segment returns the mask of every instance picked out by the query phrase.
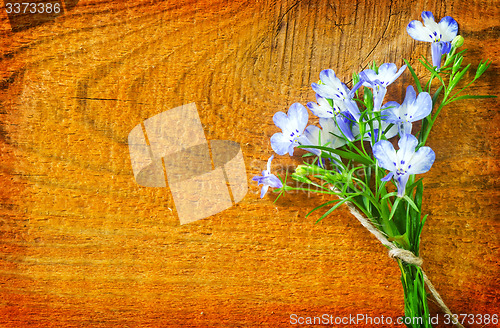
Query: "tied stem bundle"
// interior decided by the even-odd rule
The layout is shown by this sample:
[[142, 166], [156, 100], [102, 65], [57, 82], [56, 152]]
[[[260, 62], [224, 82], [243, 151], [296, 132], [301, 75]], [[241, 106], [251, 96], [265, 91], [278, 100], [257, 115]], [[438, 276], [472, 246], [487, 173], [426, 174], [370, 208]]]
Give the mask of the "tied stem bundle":
[[[366, 218], [361, 214], [351, 202], [347, 201], [345, 203], [354, 217], [372, 234], [385, 246], [389, 249], [389, 257], [397, 259], [421, 268], [423, 261], [421, 258], [416, 256], [410, 251], [398, 247], [388, 240], [384, 234], [378, 229]], [[425, 282], [434, 298], [441, 309], [452, 318], [454, 318], [453, 314], [444, 302], [440, 295], [424, 271], [422, 270]], [[465, 328], [458, 321], [454, 319], [454, 326], [461, 328]], [[337, 188], [332, 188], [336, 192], [340, 192]], [[340, 200], [342, 198], [338, 196]]]

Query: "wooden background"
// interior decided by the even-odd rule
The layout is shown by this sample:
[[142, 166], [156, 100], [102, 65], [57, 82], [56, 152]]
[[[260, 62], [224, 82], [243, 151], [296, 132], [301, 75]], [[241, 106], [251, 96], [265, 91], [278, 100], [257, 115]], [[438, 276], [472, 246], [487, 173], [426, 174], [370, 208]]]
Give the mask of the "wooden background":
[[[398, 266], [368, 232], [343, 208], [316, 225], [317, 214], [305, 219], [305, 214], [325, 198], [304, 194], [290, 194], [273, 204], [271, 195], [262, 200], [254, 183], [242, 203], [214, 216], [188, 225], [179, 226], [169, 189], [138, 187], [133, 178], [126, 137], [131, 129], [148, 117], [183, 104], [196, 102], [207, 138], [232, 140], [241, 143], [249, 179], [261, 171], [272, 152], [268, 138], [279, 130], [272, 124], [272, 115], [296, 102], [307, 103], [315, 98], [309, 84], [318, 80], [321, 69], [333, 68], [344, 81], [373, 61], [402, 63], [404, 57], [416, 66], [418, 56], [431, 54], [429, 44], [413, 41], [404, 30], [409, 21], [420, 18], [422, 10], [431, 10], [438, 19], [449, 14], [458, 21], [474, 70], [481, 58], [493, 59], [493, 66], [471, 90], [473, 94], [497, 94], [499, 62], [499, 6], [496, 0], [447, 1], [205, 1], [79, 1], [74, 8], [50, 22], [13, 33], [5, 12], [0, 11], [0, 327], [288, 327], [290, 314], [312, 316], [326, 313], [338, 316], [362, 314], [396, 317], [403, 314], [403, 297]], [[444, 109], [428, 143], [438, 155], [433, 168], [425, 177], [425, 212], [430, 214], [422, 238], [423, 266], [453, 312], [471, 314], [500, 313], [499, 224], [499, 128], [498, 99], [455, 103]], [[406, 71], [385, 99], [401, 101], [410, 77]], [[302, 160], [285, 156], [276, 158], [273, 169], [282, 174]], [[431, 301], [432, 313], [440, 312]]]

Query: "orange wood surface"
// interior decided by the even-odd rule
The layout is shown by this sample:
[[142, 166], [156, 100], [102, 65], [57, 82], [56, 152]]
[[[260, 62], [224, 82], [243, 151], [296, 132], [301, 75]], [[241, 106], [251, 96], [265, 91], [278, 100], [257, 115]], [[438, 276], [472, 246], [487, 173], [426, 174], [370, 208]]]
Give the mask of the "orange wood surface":
[[[307, 212], [329, 197], [297, 193], [288, 194], [273, 205], [273, 194], [260, 199], [258, 186], [250, 181], [249, 193], [240, 203], [214, 216], [180, 226], [169, 188], [145, 188], [134, 182], [126, 137], [133, 127], [154, 115], [183, 104], [196, 102], [207, 139], [235, 140], [241, 145], [249, 179], [263, 170], [272, 152], [268, 138], [278, 131], [271, 119], [276, 110], [286, 111], [292, 103], [315, 100], [310, 84], [318, 80], [321, 69], [333, 68], [344, 81], [373, 62], [394, 62], [400, 67], [406, 57], [423, 77], [417, 58], [430, 55], [429, 44], [411, 40], [404, 28], [428, 9], [439, 19], [448, 14], [457, 20], [468, 51], [465, 61], [472, 62], [471, 79], [480, 59], [493, 59], [493, 64], [481, 80], [471, 88], [470, 93], [497, 95], [500, 42], [498, 0], [447, 1], [207, 1], [80, 1], [53, 20], [13, 32], [4, 9], [0, 16], [0, 327], [290, 327], [290, 314], [346, 316], [360, 314], [397, 317], [403, 314], [403, 297], [399, 269], [381, 245], [342, 207], [317, 225], [318, 214], [305, 218]], [[444, 109], [427, 143], [436, 152], [436, 162], [425, 178], [424, 212], [430, 214], [422, 234], [421, 251], [425, 270], [453, 312], [467, 314], [500, 314], [499, 224], [499, 128], [498, 99], [459, 101]], [[391, 88], [385, 100], [402, 101], [405, 86], [413, 81], [408, 71]], [[272, 169], [281, 175], [302, 161], [300, 157], [277, 156]], [[430, 300], [431, 313], [443, 315]]]

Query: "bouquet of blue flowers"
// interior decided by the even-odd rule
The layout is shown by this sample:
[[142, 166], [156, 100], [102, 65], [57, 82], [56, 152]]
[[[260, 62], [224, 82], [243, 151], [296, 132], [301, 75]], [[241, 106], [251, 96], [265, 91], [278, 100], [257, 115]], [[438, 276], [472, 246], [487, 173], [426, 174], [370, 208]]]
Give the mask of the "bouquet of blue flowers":
[[[435, 152], [425, 144], [441, 110], [452, 102], [465, 99], [491, 97], [467, 95], [462, 93], [482, 75], [490, 65], [490, 61], [480, 62], [473, 78], [469, 81], [463, 81], [472, 64], [462, 65], [464, 50], [458, 51], [465, 41], [458, 33], [458, 23], [448, 15], [436, 23], [431, 12], [423, 11], [422, 16], [424, 24], [416, 20], [408, 23], [407, 32], [412, 38], [419, 41], [431, 42], [432, 64], [424, 57], [418, 60], [430, 74], [426, 82], [422, 84], [408, 60], [400, 69], [393, 63], [375, 64], [359, 73], [354, 73], [351, 89], [340, 80], [332, 69], [323, 70], [320, 74], [320, 81], [311, 85], [316, 95], [316, 102], [308, 102], [307, 107], [319, 120], [320, 127], [308, 124], [309, 114], [305, 106], [299, 103], [292, 104], [287, 113], [277, 112], [273, 118], [274, 124], [283, 131], [271, 136], [271, 146], [276, 154], [292, 156], [295, 148], [302, 148], [309, 152], [303, 156], [314, 156], [314, 162], [298, 165], [290, 178], [306, 185], [302, 187], [288, 186], [285, 180], [271, 173], [271, 165], [274, 155], [269, 158], [266, 171], [252, 179], [262, 185], [261, 198], [271, 186], [280, 196], [287, 191], [296, 190], [333, 195], [331, 199], [311, 210], [308, 215], [318, 210], [327, 209], [317, 220], [322, 220], [344, 203], [352, 213], [389, 251], [389, 255], [396, 259], [400, 268], [405, 300], [405, 317], [412, 319], [405, 322], [408, 327], [431, 327], [425, 285], [444, 311], [456, 319], [446, 306], [421, 267], [422, 261], [419, 257], [420, 235], [427, 217], [421, 212], [424, 187], [422, 179], [415, 176], [430, 170], [435, 160]], [[384, 102], [387, 89], [407, 68], [416, 86], [407, 85], [405, 98], [401, 104], [394, 101]], [[419, 122], [420, 128], [416, 132], [413, 123]]]

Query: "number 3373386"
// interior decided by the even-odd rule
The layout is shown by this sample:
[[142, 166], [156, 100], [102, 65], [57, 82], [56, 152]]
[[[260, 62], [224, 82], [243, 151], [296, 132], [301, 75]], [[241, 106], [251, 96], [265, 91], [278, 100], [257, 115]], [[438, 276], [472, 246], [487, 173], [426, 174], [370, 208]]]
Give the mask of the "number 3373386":
[[17, 14], [23, 13], [30, 14], [34, 14], [38, 13], [41, 14], [45, 13], [49, 14], [53, 13], [58, 14], [61, 10], [61, 6], [59, 2], [54, 4], [49, 2], [47, 3], [36, 3], [25, 2], [21, 3], [6, 3], [5, 8], [8, 15], [12, 13]]

